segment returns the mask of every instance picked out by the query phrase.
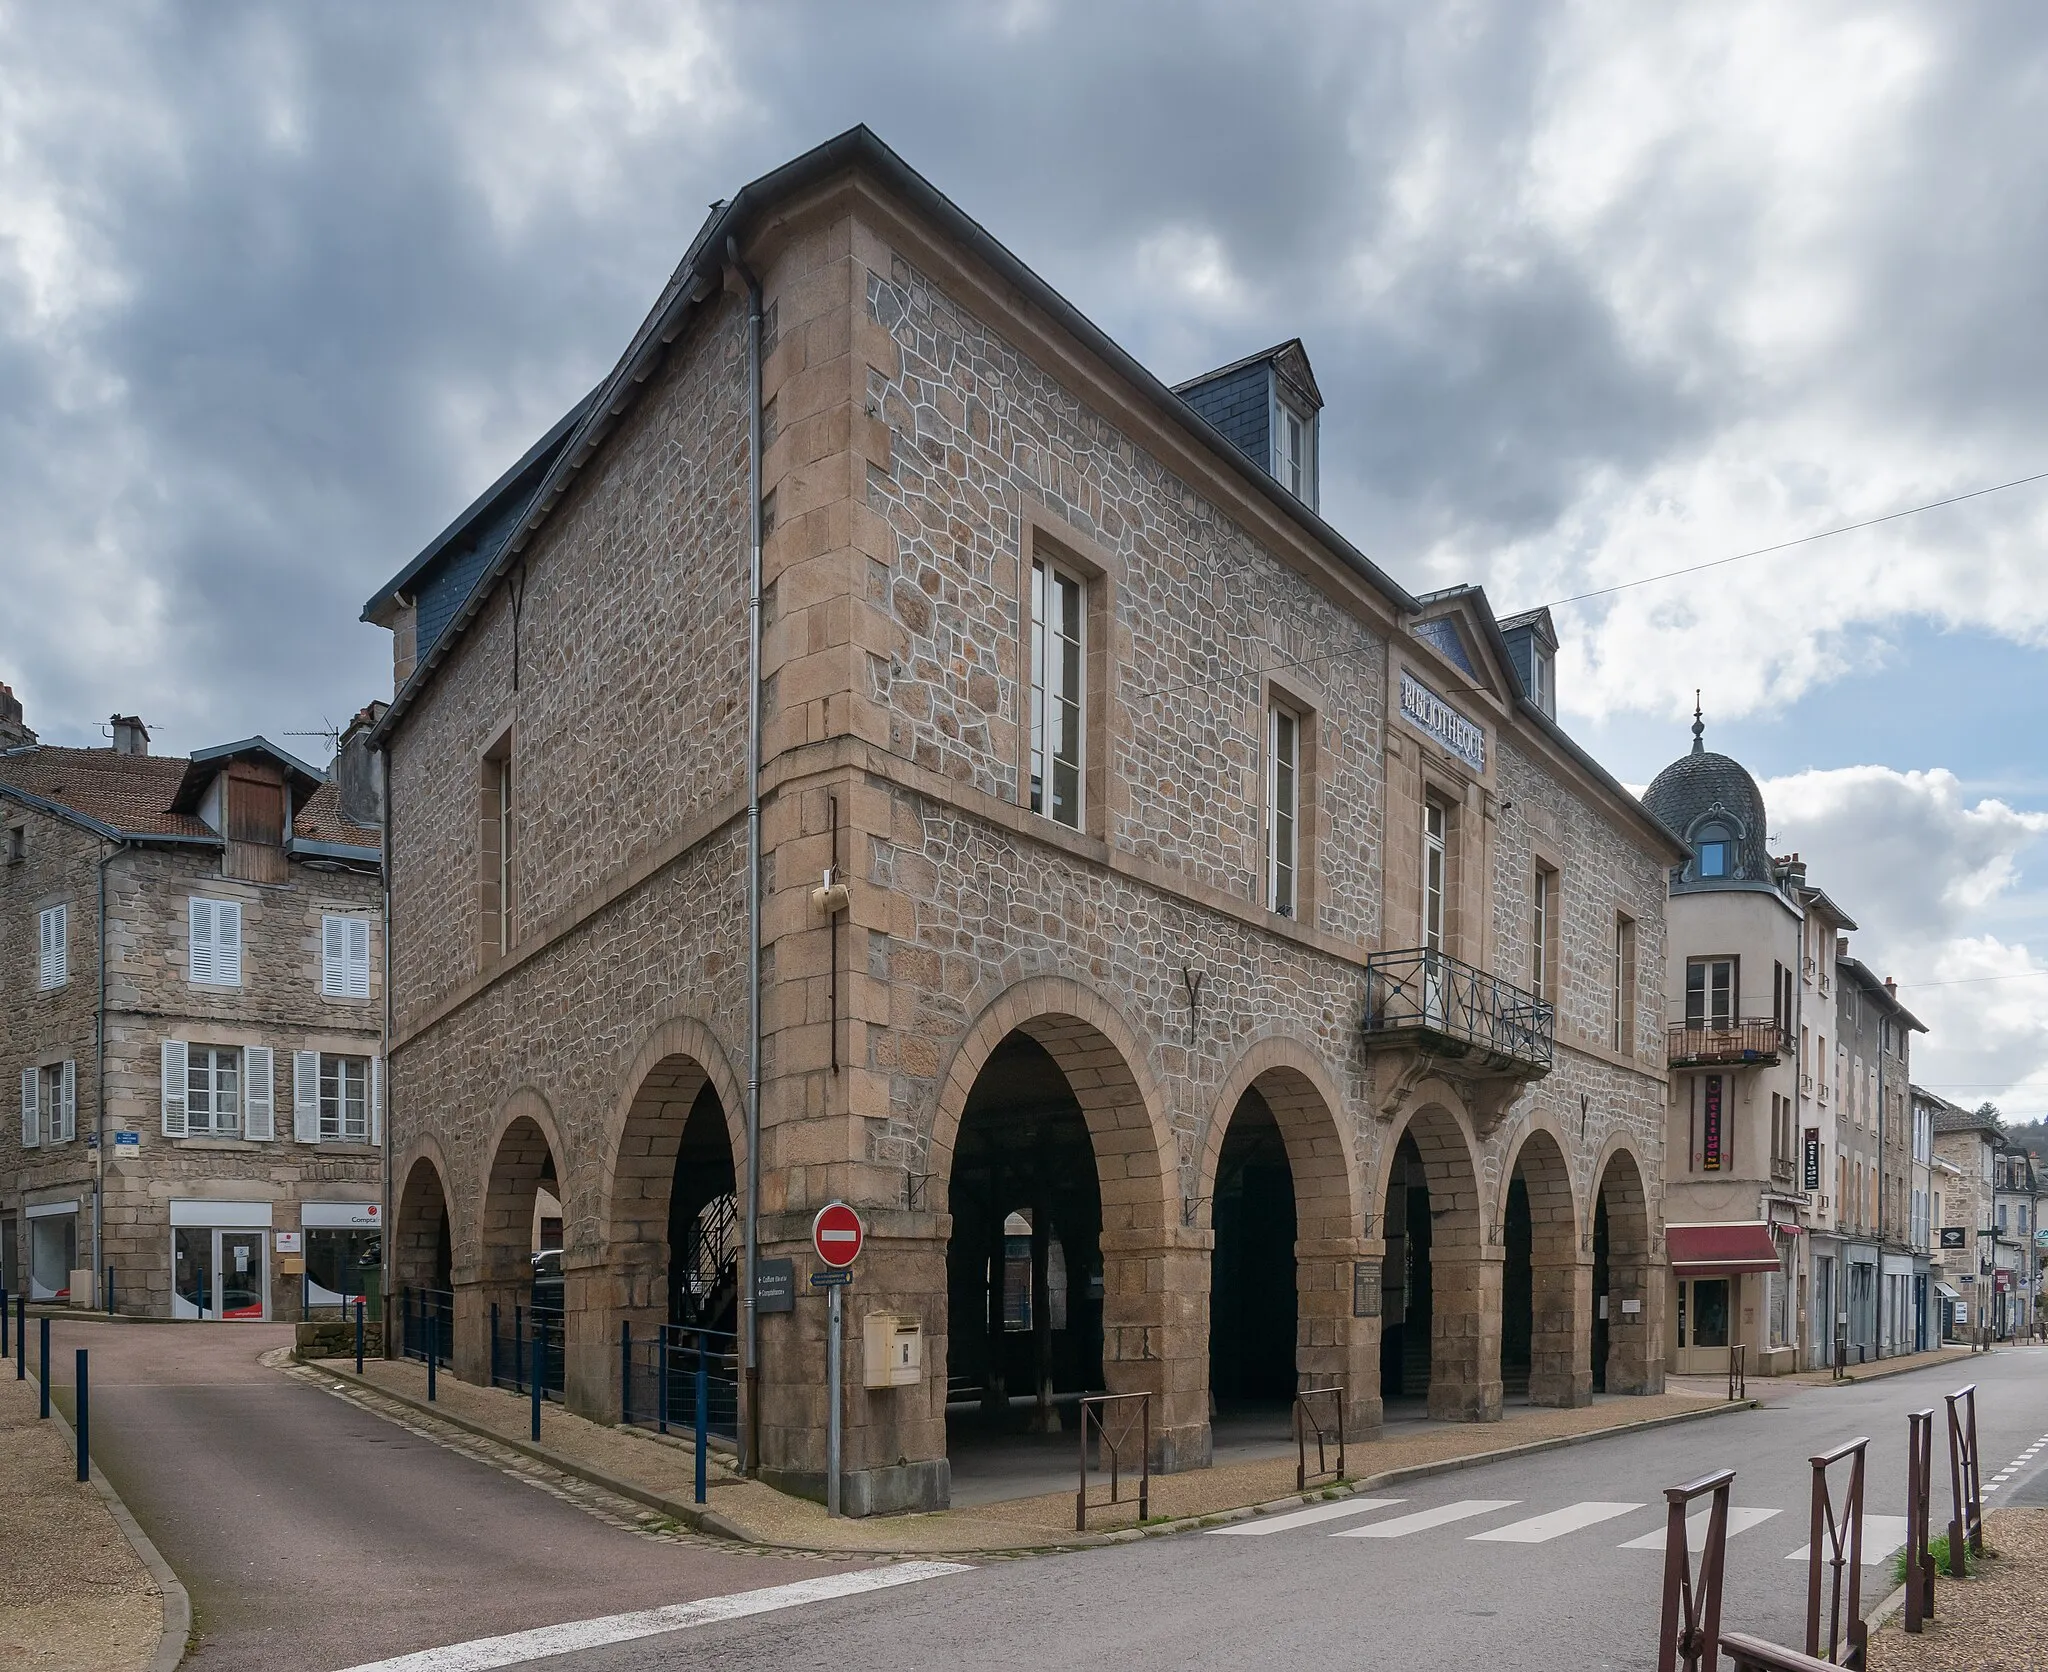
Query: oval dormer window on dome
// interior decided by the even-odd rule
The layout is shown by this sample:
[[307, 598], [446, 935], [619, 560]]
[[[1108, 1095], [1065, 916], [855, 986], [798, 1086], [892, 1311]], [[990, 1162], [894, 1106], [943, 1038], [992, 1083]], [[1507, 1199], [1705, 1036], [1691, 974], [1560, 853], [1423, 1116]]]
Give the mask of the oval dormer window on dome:
[[1717, 829], [1705, 833], [1697, 844], [1695, 872], [1700, 879], [1724, 878], [1730, 875], [1732, 864], [1732, 843], [1726, 833]]

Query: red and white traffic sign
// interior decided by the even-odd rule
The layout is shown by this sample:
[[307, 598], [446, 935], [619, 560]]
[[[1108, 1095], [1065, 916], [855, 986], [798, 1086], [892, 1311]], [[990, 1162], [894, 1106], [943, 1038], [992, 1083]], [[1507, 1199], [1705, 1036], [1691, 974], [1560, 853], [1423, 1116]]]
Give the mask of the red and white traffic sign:
[[857, 1213], [843, 1202], [833, 1202], [821, 1209], [814, 1219], [813, 1242], [818, 1258], [828, 1266], [837, 1269], [849, 1267], [859, 1255], [864, 1239], [864, 1227]]

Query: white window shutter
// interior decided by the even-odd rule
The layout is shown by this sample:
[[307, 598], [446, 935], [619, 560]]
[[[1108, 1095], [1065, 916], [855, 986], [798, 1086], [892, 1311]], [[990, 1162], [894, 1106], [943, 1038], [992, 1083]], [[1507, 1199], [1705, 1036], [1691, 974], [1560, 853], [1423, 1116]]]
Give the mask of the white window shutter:
[[380, 1057], [371, 1057], [369, 1068], [369, 1141], [374, 1145], [381, 1143], [382, 1062]]
[[254, 1141], [269, 1141], [275, 1138], [274, 1103], [274, 1070], [273, 1051], [270, 1047], [252, 1046], [243, 1049], [244, 1138]]
[[61, 1141], [69, 1141], [75, 1138], [76, 1086], [75, 1061], [67, 1059], [61, 1066], [59, 1097], [59, 1110], [56, 1118], [61, 1122], [61, 1130], [57, 1135]]
[[64, 986], [68, 977], [68, 904], [45, 909], [39, 916], [39, 942], [38, 985], [46, 989]]
[[53, 911], [54, 935], [53, 959], [54, 971], [52, 986], [62, 986], [68, 982], [68, 905], [59, 905]]
[[240, 902], [214, 902], [216, 936], [215, 940], [216, 982], [226, 986], [241, 986], [241, 930], [242, 908]]
[[363, 918], [346, 919], [347, 934], [346, 941], [347, 991], [349, 997], [368, 999], [369, 995], [369, 923]]
[[322, 921], [322, 993], [329, 996], [345, 996], [347, 991], [346, 953], [347, 949], [346, 919], [332, 915], [324, 915]]
[[185, 1138], [188, 1134], [187, 1105], [188, 1071], [188, 1049], [185, 1042], [173, 1040], [161, 1041], [161, 1114], [163, 1135], [170, 1138]]
[[40, 1145], [39, 1074], [35, 1066], [23, 1069], [21, 1079], [22, 1107], [21, 1144], [24, 1149]]
[[215, 981], [214, 930], [214, 901], [194, 897], [188, 900], [189, 982], [193, 984], [211, 984]]
[[318, 1143], [320, 1138], [319, 1080], [320, 1060], [318, 1052], [300, 1051], [294, 1053], [294, 1140], [301, 1143]]

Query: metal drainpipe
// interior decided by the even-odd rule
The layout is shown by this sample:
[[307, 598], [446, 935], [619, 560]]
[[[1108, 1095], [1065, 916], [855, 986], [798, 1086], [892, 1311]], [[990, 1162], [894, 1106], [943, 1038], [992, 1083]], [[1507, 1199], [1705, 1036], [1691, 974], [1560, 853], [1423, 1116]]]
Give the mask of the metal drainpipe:
[[96, 1017], [94, 1090], [95, 1102], [94, 1132], [93, 1270], [95, 1287], [105, 1283], [104, 1244], [104, 1213], [105, 1161], [107, 1140], [105, 1078], [105, 1030], [107, 1011], [107, 867], [127, 844], [118, 842], [102, 851], [97, 867], [98, 995]]
[[726, 240], [727, 264], [745, 285], [748, 299], [747, 372], [750, 543], [747, 778], [748, 1068], [746, 1124], [746, 1189], [740, 1298], [747, 1405], [741, 1463], [744, 1473], [758, 1474], [760, 1428], [758, 1326], [754, 1292], [758, 1242], [761, 1112], [761, 812], [760, 797], [762, 648], [761, 385], [762, 290], [758, 280], [742, 260], [736, 236]]
[[381, 1088], [383, 1104], [380, 1114], [380, 1169], [382, 1175], [379, 1322], [387, 1353], [391, 1334], [388, 1315], [392, 1284], [395, 1236], [392, 1206], [391, 1148], [392, 1110], [395, 1099], [390, 1051], [393, 1017], [391, 930], [391, 830], [392, 802], [388, 749], [377, 750], [379, 787], [380, 851], [383, 906], [382, 936], [383, 1020]]

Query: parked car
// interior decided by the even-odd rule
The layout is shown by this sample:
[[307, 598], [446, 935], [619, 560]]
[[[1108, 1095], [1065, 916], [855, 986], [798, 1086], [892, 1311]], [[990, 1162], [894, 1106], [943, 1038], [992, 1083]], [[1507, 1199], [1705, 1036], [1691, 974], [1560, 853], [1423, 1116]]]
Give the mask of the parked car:
[[563, 1250], [546, 1248], [532, 1255], [531, 1305], [533, 1309], [560, 1311], [564, 1308], [565, 1290], [563, 1271]]

